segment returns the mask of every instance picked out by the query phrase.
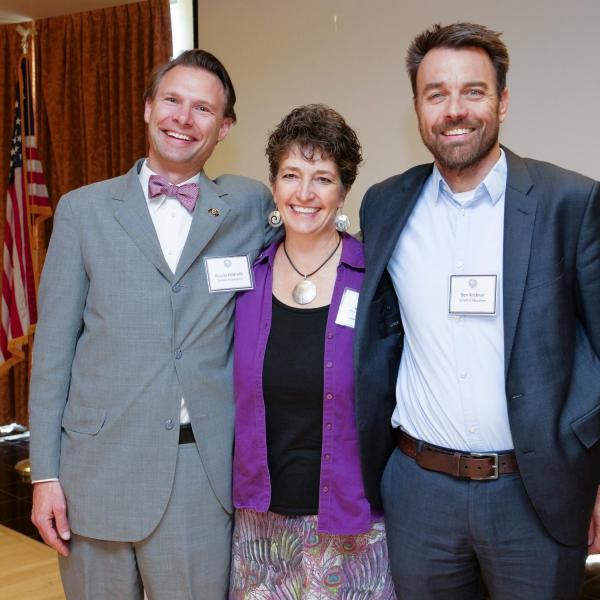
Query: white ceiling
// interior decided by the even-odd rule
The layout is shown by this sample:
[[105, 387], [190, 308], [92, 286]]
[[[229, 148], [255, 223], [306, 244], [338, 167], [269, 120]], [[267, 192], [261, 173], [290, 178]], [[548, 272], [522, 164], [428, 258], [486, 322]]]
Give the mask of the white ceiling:
[[11, 23], [56, 16], [114, 6], [128, 3], [135, 0], [0, 0], [0, 23]]

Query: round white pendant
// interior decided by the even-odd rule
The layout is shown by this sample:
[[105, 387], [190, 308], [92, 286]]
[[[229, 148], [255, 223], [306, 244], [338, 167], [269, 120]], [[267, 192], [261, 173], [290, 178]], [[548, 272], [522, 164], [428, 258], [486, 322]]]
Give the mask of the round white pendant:
[[304, 305], [309, 303], [313, 301], [316, 297], [317, 293], [315, 284], [311, 281], [307, 279], [302, 279], [294, 288], [292, 292], [293, 299], [297, 304]]

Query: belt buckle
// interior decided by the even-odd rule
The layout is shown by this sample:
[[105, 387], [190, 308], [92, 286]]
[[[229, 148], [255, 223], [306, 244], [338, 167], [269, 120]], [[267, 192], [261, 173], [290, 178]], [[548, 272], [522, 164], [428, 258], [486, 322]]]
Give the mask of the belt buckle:
[[487, 476], [482, 476], [478, 477], [474, 476], [471, 477], [472, 480], [482, 481], [489, 480], [497, 480], [499, 476], [499, 457], [498, 453], [479, 453], [473, 452], [469, 455], [474, 458], [492, 458], [493, 460], [492, 469], [493, 471], [491, 475]]

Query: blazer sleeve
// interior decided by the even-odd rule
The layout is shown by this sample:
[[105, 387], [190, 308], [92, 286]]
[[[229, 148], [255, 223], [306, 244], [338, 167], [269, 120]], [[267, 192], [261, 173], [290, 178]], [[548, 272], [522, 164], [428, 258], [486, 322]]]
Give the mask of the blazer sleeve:
[[590, 194], [581, 224], [577, 245], [576, 273], [577, 281], [577, 298], [580, 317], [596, 355], [600, 359], [600, 183], [595, 181]]
[[[84, 309], [89, 285], [80, 246], [80, 235], [71, 194], [62, 198], [55, 213], [53, 231], [46, 258], [39, 289], [39, 315], [35, 338], [29, 402], [30, 428], [31, 432], [30, 453], [33, 480], [57, 478], [59, 471], [62, 417], [68, 397], [71, 373], [77, 342], [82, 330]], [[79, 205], [83, 200], [77, 198], [76, 203], [81, 210]]]

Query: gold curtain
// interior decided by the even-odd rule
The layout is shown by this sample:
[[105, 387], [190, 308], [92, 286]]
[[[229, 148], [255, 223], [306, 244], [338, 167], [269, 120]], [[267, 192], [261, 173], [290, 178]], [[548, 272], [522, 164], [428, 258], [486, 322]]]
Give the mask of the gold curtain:
[[[168, 60], [171, 54], [171, 30], [169, 0], [145, 0], [130, 4], [36, 21], [35, 58], [37, 143], [53, 208], [64, 193], [82, 185], [116, 176], [128, 170], [136, 159], [145, 155], [147, 146], [146, 141], [142, 96], [150, 72], [154, 66]], [[4, 63], [0, 77], [2, 110], [0, 121], [0, 142], [3, 170], [0, 190], [1, 196], [0, 245], [3, 241], [8, 161], [14, 114], [14, 85], [21, 48], [15, 25], [0, 26], [0, 50]], [[28, 361], [23, 361], [0, 379], [0, 424], [14, 420], [27, 423]], [[47, 242], [51, 231], [49, 225], [42, 241]]]
[[[0, 149], [2, 160], [2, 168], [0, 176], [0, 196], [4, 205], [7, 189], [9, 165], [9, 153], [11, 145], [12, 132], [14, 120], [15, 86], [17, 82], [18, 66], [18, 61], [21, 54], [21, 39], [16, 30], [17, 25], [2, 25], [0, 29], [0, 55], [2, 63], [0, 71], [0, 101], [3, 108], [0, 118]], [[3, 237], [5, 215], [3, 210], [0, 218], [1, 228]]]
[[171, 53], [171, 33], [169, 0], [149, 0], [131, 4], [37, 21], [36, 66], [38, 97], [38, 148], [47, 172], [48, 187], [54, 206], [64, 193], [82, 185], [116, 176], [128, 170], [136, 159], [146, 154], [146, 144], [142, 97], [149, 73], [155, 65], [167, 61]]

